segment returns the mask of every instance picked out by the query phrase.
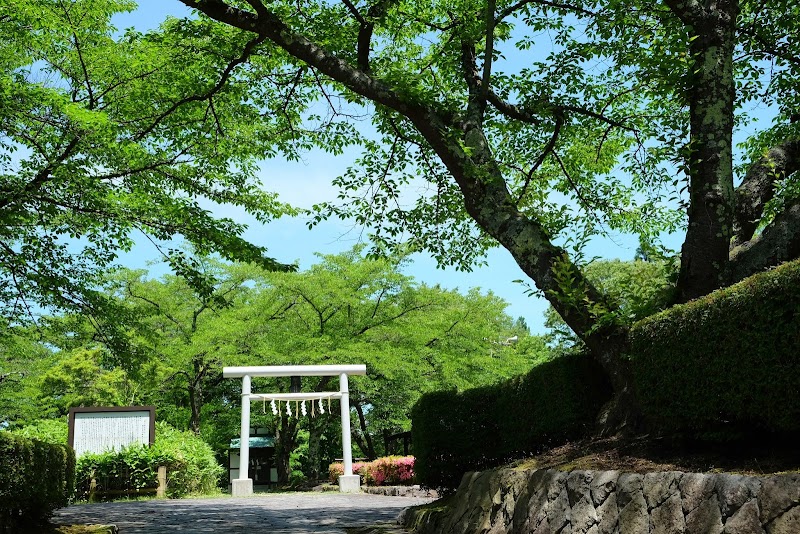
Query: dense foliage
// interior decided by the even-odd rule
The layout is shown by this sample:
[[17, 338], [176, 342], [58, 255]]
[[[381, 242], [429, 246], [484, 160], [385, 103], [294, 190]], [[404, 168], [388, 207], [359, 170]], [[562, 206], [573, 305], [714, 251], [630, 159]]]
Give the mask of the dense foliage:
[[39, 418], [53, 416], [55, 411], [37, 401], [40, 391], [38, 381], [32, 378], [40, 376], [53, 366], [58, 359], [39, 339], [35, 332], [29, 329], [9, 328], [0, 322], [0, 421], [24, 420], [28, 422]]
[[0, 529], [9, 528], [14, 529], [24, 523], [36, 523], [45, 520], [55, 508], [66, 506], [73, 493], [75, 485], [75, 452], [65, 444], [52, 444], [17, 436], [5, 431], [0, 431]]
[[761, 435], [765, 432], [800, 432], [800, 267], [800, 263], [795, 262], [778, 267], [772, 271], [753, 276], [740, 283], [684, 305], [678, 306], [637, 323], [632, 330], [631, 360], [636, 388], [644, 414], [661, 433], [686, 431], [706, 437], [731, 438]]
[[423, 395], [414, 407], [412, 414], [412, 431], [417, 480], [427, 486], [453, 488], [458, 485], [463, 473], [498, 465], [504, 461], [537, 452], [544, 448], [584, 434], [594, 423], [599, 408], [610, 397], [610, 388], [595, 362], [585, 354], [573, 353], [560, 356], [538, 364], [527, 374], [489, 386], [460, 391], [439, 391]]
[[136, 493], [142, 490], [157, 488], [158, 466], [167, 467], [167, 497], [180, 497], [191, 494], [208, 493], [216, 488], [223, 469], [218, 464], [210, 447], [196, 435], [188, 431], [180, 432], [162, 422], [156, 424], [156, 440], [152, 447], [134, 446], [118, 451], [82, 455], [77, 462], [77, 496], [83, 498], [89, 497], [92, 479], [96, 480], [96, 491], [101, 494], [106, 493], [110, 496]]

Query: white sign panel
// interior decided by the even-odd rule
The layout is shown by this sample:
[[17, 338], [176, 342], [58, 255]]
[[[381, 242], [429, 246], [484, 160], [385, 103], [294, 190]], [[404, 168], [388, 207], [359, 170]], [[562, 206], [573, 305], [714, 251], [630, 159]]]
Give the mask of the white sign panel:
[[77, 457], [87, 453], [99, 453], [111, 450], [119, 450], [135, 444], [147, 445], [152, 443], [152, 426], [151, 419], [154, 413], [146, 408], [141, 410], [110, 411], [76, 411], [71, 414], [73, 418], [72, 444]]

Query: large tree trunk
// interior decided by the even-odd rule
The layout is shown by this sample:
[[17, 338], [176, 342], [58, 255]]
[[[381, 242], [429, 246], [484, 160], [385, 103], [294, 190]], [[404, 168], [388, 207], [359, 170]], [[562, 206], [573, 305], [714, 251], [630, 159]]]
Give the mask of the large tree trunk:
[[194, 372], [191, 377], [187, 377], [188, 381], [188, 390], [190, 409], [190, 418], [189, 427], [192, 432], [199, 435], [201, 428], [201, 420], [200, 415], [203, 402], [201, 384], [202, 377], [198, 361], [194, 359], [193, 364]]
[[287, 484], [290, 480], [291, 469], [290, 464], [290, 458], [291, 452], [297, 447], [297, 419], [281, 413], [276, 427], [275, 444], [275, 455], [274, 459], [278, 477], [278, 483], [283, 484]]
[[320, 452], [322, 435], [327, 427], [329, 419], [326, 417], [319, 416], [309, 419], [309, 432], [308, 453], [309, 468], [306, 474], [310, 480], [319, 480], [321, 477], [321, 457]]
[[367, 448], [364, 451], [370, 461], [374, 461], [377, 457], [371, 435], [368, 431], [366, 421], [361, 403], [361, 402], [355, 399], [352, 404], [356, 411], [358, 416], [360, 430]]
[[742, 183], [736, 190], [736, 200], [734, 226], [734, 239], [731, 245], [732, 252], [738, 247], [746, 245], [753, 237], [761, 221], [766, 204], [774, 197], [775, 189], [775, 184], [780, 182], [785, 178], [800, 169], [800, 140], [789, 140], [771, 149], [762, 157], [751, 165]]
[[[311, 480], [318, 480], [323, 473], [326, 477], [328, 472], [322, 473], [320, 470], [322, 460], [320, 456], [321, 439], [324, 432], [330, 422], [330, 414], [326, 415], [319, 414], [317, 411], [317, 406], [312, 400], [309, 412], [308, 428], [309, 432], [308, 453], [309, 468], [306, 474]], [[332, 377], [322, 377], [313, 391], [320, 392], [326, 389]], [[311, 416], [312, 412], [317, 415]]]
[[690, 199], [688, 213], [688, 229], [681, 253], [681, 266], [678, 283], [678, 299], [682, 302], [707, 294], [723, 285], [733, 231], [734, 198], [732, 155], [732, 135], [734, 123], [735, 83], [733, 73], [733, 54], [735, 43], [735, 23], [738, 12], [738, 0], [721, 0], [713, 7], [705, 7], [694, 0], [667, 0], [668, 4], [689, 30], [689, 52], [693, 61], [686, 75], [686, 93], [690, 114], [690, 142], [687, 148]]
[[599, 436], [628, 435], [638, 433], [642, 428], [643, 423], [628, 361], [623, 356], [628, 353], [630, 347], [627, 328], [613, 336], [609, 336], [593, 347], [589, 347], [596, 359], [602, 363], [604, 361], [620, 363], [607, 363], [603, 368], [615, 366], [620, 374], [617, 384], [612, 384], [614, 391], [613, 398], [599, 410], [596, 432]]
[[[468, 64], [464, 74], [470, 93], [468, 108], [462, 114], [439, 108], [438, 104], [422, 102], [361, 70], [291, 28], [263, 2], [250, 2], [257, 13], [235, 8], [220, 0], [201, 2], [194, 0], [179, 0], [222, 23], [264, 36], [293, 56], [375, 103], [393, 110], [410, 120], [434, 150], [457, 183], [463, 195], [466, 210], [482, 229], [509, 250], [521, 268], [535, 283], [570, 327], [594, 350], [607, 338], [617, 339], [625, 331], [612, 321], [603, 320], [615, 310], [586, 279], [564, 250], [554, 245], [539, 221], [526, 215], [519, 210], [509, 191], [501, 170], [493, 155], [482, 127], [488, 87], [481, 87]], [[629, 382], [625, 364], [616, 351], [603, 350], [597, 356], [617, 392], [629, 389]]]

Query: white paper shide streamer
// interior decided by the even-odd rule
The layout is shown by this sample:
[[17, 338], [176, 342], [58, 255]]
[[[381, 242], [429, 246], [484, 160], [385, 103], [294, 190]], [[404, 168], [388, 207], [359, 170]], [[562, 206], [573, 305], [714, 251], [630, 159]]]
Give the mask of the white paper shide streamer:
[[[264, 406], [264, 412], [266, 415], [266, 402], [269, 401], [271, 411], [273, 416], [278, 416], [283, 408], [280, 402], [285, 402], [285, 412], [287, 416], [296, 418], [309, 416], [314, 417], [328, 413], [332, 413], [330, 405], [331, 398], [338, 399], [338, 395], [333, 392], [328, 395], [322, 396], [315, 394], [310, 398], [294, 397], [283, 399], [288, 396], [284, 394], [276, 394], [277, 399], [268, 394], [261, 394], [252, 396], [262, 399]], [[325, 403], [326, 399], [328, 406], [326, 410]]]

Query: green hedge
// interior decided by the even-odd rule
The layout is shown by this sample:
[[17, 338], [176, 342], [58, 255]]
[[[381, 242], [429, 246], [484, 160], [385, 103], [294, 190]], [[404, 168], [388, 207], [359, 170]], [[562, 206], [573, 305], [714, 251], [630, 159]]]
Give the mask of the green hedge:
[[745, 280], [738, 284], [640, 321], [631, 329], [632, 364], [637, 393], [644, 414], [652, 427], [664, 433], [689, 432], [697, 437], [736, 439], [765, 432], [796, 433], [800, 430], [800, 262], [793, 262]]
[[457, 486], [464, 472], [482, 469], [500, 464], [510, 459], [539, 452], [544, 446], [551, 446], [582, 435], [593, 424], [598, 410], [611, 397], [611, 390], [603, 372], [591, 358], [584, 354], [566, 354], [536, 366], [527, 374], [495, 385], [462, 391], [440, 391], [423, 395], [412, 411], [412, 436], [417, 480], [426, 486], [448, 488]]
[[22, 524], [39, 523], [47, 519], [54, 509], [67, 505], [74, 491], [75, 479], [75, 458], [74, 451], [66, 445], [52, 444], [13, 435], [8, 432], [0, 431], [0, 529], [13, 531]]

